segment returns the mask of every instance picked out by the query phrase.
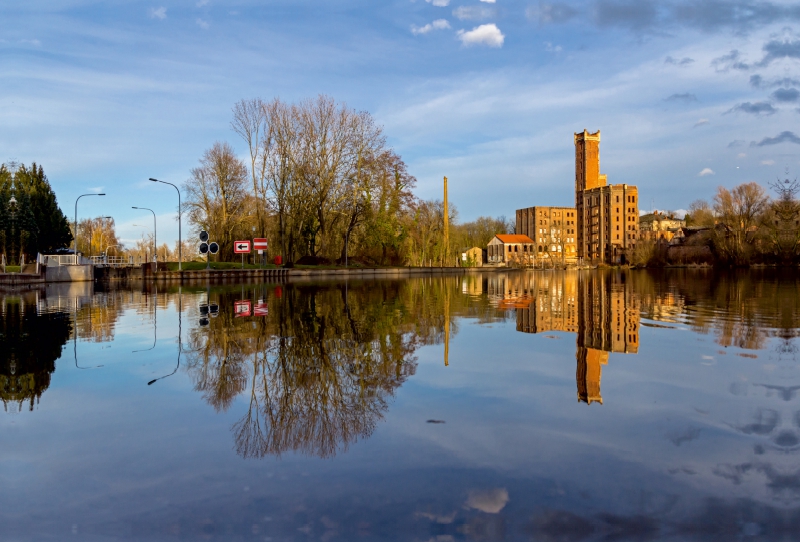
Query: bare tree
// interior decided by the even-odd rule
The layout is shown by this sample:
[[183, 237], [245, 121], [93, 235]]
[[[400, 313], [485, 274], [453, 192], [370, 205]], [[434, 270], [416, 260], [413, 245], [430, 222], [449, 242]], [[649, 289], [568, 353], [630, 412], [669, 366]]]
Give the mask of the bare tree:
[[223, 259], [232, 259], [233, 253], [234, 231], [249, 219], [246, 211], [248, 196], [245, 186], [247, 177], [247, 166], [237, 157], [230, 144], [217, 142], [205, 152], [200, 162], [200, 167], [192, 169], [191, 178], [183, 185], [187, 196], [185, 204], [188, 210], [190, 221], [197, 226], [207, 230], [220, 245], [220, 254]]
[[233, 108], [233, 119], [231, 123], [232, 129], [247, 143], [250, 161], [250, 174], [253, 187], [253, 195], [256, 200], [255, 208], [256, 222], [259, 234], [266, 232], [266, 220], [267, 214], [266, 203], [267, 187], [266, 180], [268, 172], [267, 151], [269, 147], [269, 141], [272, 136], [269, 121], [269, 113], [268, 106], [259, 98], [247, 100], [240, 100]]
[[691, 202], [688, 210], [687, 225], [693, 226], [712, 227], [715, 219], [713, 210], [707, 201], [700, 199]]
[[762, 187], [754, 182], [739, 185], [731, 190], [719, 186], [714, 199], [714, 211], [722, 228], [718, 229], [716, 240], [717, 247], [723, 257], [732, 263], [739, 264], [746, 263], [753, 246], [747, 242], [752, 241], [758, 225], [760, 216], [766, 209], [769, 199]]

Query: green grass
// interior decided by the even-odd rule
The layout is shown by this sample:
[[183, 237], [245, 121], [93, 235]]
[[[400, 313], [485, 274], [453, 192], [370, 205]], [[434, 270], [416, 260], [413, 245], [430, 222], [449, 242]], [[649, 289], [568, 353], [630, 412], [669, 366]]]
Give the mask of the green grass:
[[21, 269], [21, 266], [15, 266], [7, 265], [5, 269], [6, 269], [5, 273], [20, 273]]

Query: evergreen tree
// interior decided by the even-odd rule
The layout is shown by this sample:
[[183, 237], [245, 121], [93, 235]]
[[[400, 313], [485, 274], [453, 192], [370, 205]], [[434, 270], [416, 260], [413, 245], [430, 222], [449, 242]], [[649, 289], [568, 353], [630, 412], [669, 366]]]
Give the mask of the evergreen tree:
[[[14, 176], [15, 186], [17, 194], [26, 193], [30, 202], [30, 206], [38, 232], [35, 245], [28, 243], [26, 249], [29, 254], [34, 255], [38, 252], [50, 252], [60, 248], [68, 247], [71, 243], [73, 238], [67, 218], [59, 207], [55, 195], [42, 167], [34, 162], [29, 169], [22, 165]], [[22, 201], [18, 195], [17, 199]]]
[[12, 176], [5, 164], [0, 164], [0, 253], [6, 254], [6, 259], [8, 259], [6, 247], [8, 238], [7, 231], [10, 226], [10, 220], [8, 204], [10, 197], [11, 184]]

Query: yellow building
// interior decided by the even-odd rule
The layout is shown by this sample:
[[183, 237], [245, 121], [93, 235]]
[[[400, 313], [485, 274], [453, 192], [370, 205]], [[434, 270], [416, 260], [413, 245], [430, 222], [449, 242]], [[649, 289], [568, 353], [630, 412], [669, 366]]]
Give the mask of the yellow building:
[[536, 248], [535, 253], [538, 259], [546, 259], [554, 263], [574, 262], [577, 258], [576, 208], [567, 207], [535, 206], [516, 210], [516, 233], [526, 235], [534, 240]]
[[462, 252], [462, 266], [467, 267], [480, 267], [483, 265], [484, 255], [484, 249], [477, 247], [473, 247]]
[[587, 263], [605, 262], [626, 264], [638, 238], [638, 190], [636, 186], [624, 184], [608, 185], [606, 175], [600, 174], [599, 154], [600, 132], [590, 133], [585, 131], [574, 134], [575, 154], [575, 189], [577, 224], [577, 255]]

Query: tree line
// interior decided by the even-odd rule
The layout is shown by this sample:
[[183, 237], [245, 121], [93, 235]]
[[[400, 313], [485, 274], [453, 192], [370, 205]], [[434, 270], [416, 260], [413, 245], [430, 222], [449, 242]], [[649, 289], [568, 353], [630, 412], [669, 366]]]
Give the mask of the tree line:
[[[483, 218], [461, 231], [456, 226], [447, 247], [443, 238], [444, 210], [442, 200], [421, 200], [411, 192], [417, 183], [402, 159], [387, 143], [383, 130], [369, 113], [353, 110], [325, 95], [295, 103], [255, 98], [235, 103], [231, 127], [247, 146], [247, 157], [241, 160], [228, 142], [217, 142], [205, 152], [184, 186], [189, 221], [196, 230], [205, 229], [221, 246], [221, 260], [233, 259], [233, 240], [266, 236], [271, 242], [270, 254], [282, 255], [286, 262], [344, 263], [346, 259], [370, 265], [454, 265], [459, 250], [468, 246], [484, 246], [493, 234], [508, 230], [505, 220]], [[455, 225], [458, 214], [454, 205], [448, 206], [449, 221]], [[487, 239], [483, 232], [487, 227], [492, 233]]]
[[[696, 200], [689, 207], [686, 219], [689, 233], [698, 232], [685, 240], [685, 245], [705, 249], [705, 260], [710, 263], [735, 266], [744, 266], [754, 264], [771, 264], [794, 265], [800, 262], [800, 203], [797, 198], [800, 188], [797, 180], [792, 181], [787, 178], [769, 184], [775, 195], [770, 195], [764, 187], [755, 182], [743, 183], [731, 189], [719, 186], [712, 201]], [[638, 242], [634, 262], [643, 265], [659, 265], [672, 263], [669, 250], [654, 243]]]

